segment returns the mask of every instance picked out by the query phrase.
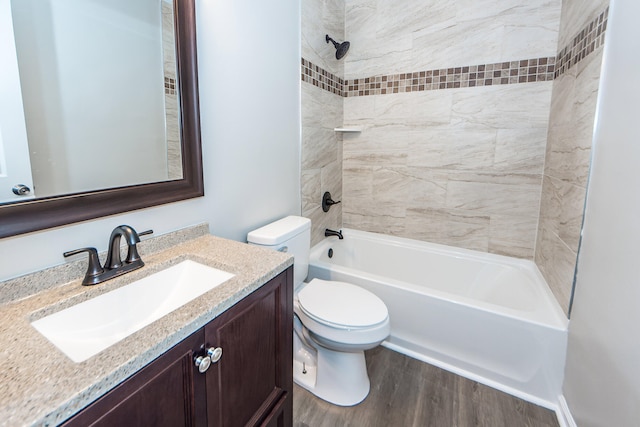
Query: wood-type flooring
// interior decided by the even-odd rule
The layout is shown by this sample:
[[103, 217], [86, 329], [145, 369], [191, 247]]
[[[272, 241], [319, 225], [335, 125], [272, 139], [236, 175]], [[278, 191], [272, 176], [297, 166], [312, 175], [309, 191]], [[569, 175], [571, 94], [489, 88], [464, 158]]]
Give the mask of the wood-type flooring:
[[554, 412], [449, 372], [382, 347], [378, 347], [366, 352], [367, 366], [372, 385], [369, 396], [360, 404], [353, 407], [339, 407], [323, 401], [295, 384], [293, 396], [294, 416], [294, 427], [446, 427], [560, 427]]

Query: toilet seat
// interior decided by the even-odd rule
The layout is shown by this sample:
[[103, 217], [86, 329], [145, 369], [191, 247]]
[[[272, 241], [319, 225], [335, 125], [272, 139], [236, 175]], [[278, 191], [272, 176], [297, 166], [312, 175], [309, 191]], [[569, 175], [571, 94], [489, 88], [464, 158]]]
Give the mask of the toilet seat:
[[299, 307], [307, 316], [319, 323], [339, 329], [346, 329], [350, 330], [372, 328], [380, 325], [388, 321], [388, 309], [382, 300], [372, 293], [358, 286], [343, 282], [314, 279], [305, 286], [297, 293]]

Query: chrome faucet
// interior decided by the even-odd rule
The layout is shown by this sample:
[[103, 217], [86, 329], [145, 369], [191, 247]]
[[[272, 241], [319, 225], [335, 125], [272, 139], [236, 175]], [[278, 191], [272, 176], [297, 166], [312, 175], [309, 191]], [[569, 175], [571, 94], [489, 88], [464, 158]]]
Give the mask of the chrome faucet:
[[337, 236], [341, 241], [344, 238], [342, 234], [342, 231], [337, 231], [329, 229], [325, 229], [325, 237], [333, 236]]
[[[144, 263], [140, 257], [136, 246], [140, 241], [139, 236], [153, 233], [153, 230], [138, 233], [131, 227], [127, 225], [122, 225], [115, 228], [112, 232], [109, 241], [108, 255], [103, 268], [100, 263], [96, 248], [91, 247], [79, 249], [63, 253], [63, 256], [67, 257], [84, 252], [89, 253], [89, 264], [82, 285], [94, 285], [137, 269], [143, 267]], [[123, 236], [127, 244], [128, 250], [126, 259], [122, 262], [120, 252], [120, 242]]]

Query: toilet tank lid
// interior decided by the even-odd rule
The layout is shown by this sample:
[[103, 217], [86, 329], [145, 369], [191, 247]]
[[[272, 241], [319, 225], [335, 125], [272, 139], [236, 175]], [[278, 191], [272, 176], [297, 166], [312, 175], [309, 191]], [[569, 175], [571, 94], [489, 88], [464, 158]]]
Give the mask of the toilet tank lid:
[[310, 219], [298, 216], [288, 216], [279, 220], [252, 231], [247, 235], [247, 241], [250, 243], [265, 245], [275, 245], [280, 244], [289, 239], [311, 228], [311, 223]]

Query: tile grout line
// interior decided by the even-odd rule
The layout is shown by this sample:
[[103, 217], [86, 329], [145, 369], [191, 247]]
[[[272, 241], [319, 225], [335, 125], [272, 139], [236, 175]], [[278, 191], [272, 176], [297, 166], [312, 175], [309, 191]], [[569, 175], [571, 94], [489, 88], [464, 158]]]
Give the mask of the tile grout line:
[[473, 87], [551, 81], [558, 78], [603, 45], [608, 21], [609, 6], [581, 29], [566, 46], [561, 49], [555, 57], [544, 57], [494, 63], [435, 69], [415, 72], [373, 76], [346, 80], [341, 78], [306, 59], [301, 57], [301, 80], [341, 97], [363, 96]]

